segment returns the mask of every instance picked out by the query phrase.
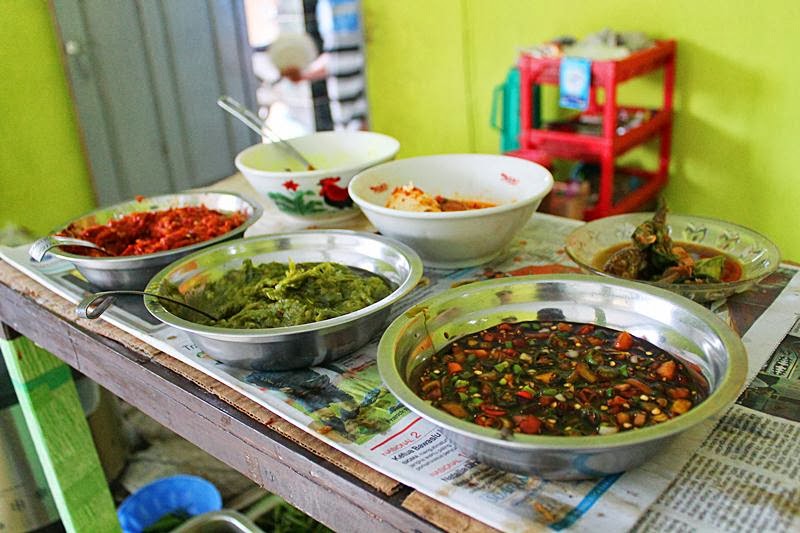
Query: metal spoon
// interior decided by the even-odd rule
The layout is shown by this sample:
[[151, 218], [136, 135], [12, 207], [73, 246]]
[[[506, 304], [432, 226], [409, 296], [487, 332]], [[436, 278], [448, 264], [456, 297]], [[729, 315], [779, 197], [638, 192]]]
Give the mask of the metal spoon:
[[218, 318], [208, 313], [182, 301], [161, 295], [143, 291], [131, 290], [111, 290], [91, 294], [86, 297], [77, 305], [76, 313], [80, 318], [97, 319], [113, 302], [116, 295], [138, 295], [149, 296], [183, 306], [214, 321], [218, 321]]
[[107, 255], [111, 256], [112, 254], [103, 248], [89, 241], [73, 238], [54, 235], [50, 235], [39, 239], [32, 244], [29, 249], [29, 255], [34, 261], [38, 262], [42, 260], [47, 251], [55, 247], [66, 246], [76, 246], [90, 248], [98, 250]]
[[282, 138], [270, 129], [263, 120], [232, 97], [224, 95], [217, 100], [217, 104], [225, 110], [241, 121], [261, 136], [265, 135], [269, 138], [271, 142], [275, 143], [287, 153], [305, 166], [308, 171], [317, 169], [298, 151], [287, 141]]

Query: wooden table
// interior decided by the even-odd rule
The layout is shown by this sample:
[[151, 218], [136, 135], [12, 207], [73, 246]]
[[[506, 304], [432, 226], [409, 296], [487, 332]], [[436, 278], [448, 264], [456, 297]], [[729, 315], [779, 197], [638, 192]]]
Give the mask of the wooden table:
[[[5, 339], [22, 335], [170, 429], [321, 522], [336, 530], [357, 531], [430, 531], [440, 529], [466, 531], [486, 531], [490, 528], [360, 463], [294, 426], [228, 387], [146, 344], [121, 330], [104, 322], [76, 319], [73, 305], [0, 260], [0, 322]], [[247, 189], [240, 178], [233, 178], [214, 187], [229, 190]], [[366, 223], [359, 219], [353, 225]]]

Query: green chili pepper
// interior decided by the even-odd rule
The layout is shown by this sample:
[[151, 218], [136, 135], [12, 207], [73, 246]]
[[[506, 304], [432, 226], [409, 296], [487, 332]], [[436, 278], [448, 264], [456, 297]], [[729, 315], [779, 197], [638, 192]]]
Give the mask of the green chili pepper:
[[612, 367], [604, 365], [599, 365], [597, 368], [597, 372], [600, 376], [604, 378], [609, 379], [615, 378], [619, 374], [618, 370]]
[[494, 369], [498, 372], [503, 372], [508, 368], [509, 364], [508, 362], [504, 361], [495, 365], [494, 364]]

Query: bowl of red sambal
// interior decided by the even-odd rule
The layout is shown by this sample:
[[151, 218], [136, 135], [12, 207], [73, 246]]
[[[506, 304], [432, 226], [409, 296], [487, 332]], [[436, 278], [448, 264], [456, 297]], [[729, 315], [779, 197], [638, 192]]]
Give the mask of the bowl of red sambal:
[[53, 233], [57, 236], [84, 240], [99, 246], [102, 250], [78, 246], [63, 246], [50, 249], [49, 253], [58, 258], [71, 262], [84, 278], [96, 288], [105, 290], [124, 289], [142, 290], [155, 274], [165, 266], [188, 254], [211, 245], [243, 236], [245, 231], [261, 216], [263, 210], [257, 203], [232, 192], [186, 192], [152, 197], [141, 197], [96, 210], [74, 220]]
[[699, 302], [720, 300], [747, 290], [777, 269], [780, 262], [780, 253], [776, 245], [765, 236], [753, 230], [730, 222], [709, 218], [668, 213], [664, 203], [654, 213], [632, 213], [597, 219], [575, 229], [566, 239], [565, 250], [572, 260], [588, 273], [617, 278], [627, 279], [662, 287]]
[[740, 338], [709, 310], [669, 291], [625, 280], [566, 274], [491, 280], [456, 287], [421, 302], [393, 321], [381, 339], [378, 352], [379, 371], [389, 390], [410, 409], [440, 427], [458, 448], [473, 458], [508, 471], [554, 479], [584, 479], [617, 473], [639, 466], [687, 429], [704, 423], [734, 402], [744, 383], [747, 369], [746, 351]]

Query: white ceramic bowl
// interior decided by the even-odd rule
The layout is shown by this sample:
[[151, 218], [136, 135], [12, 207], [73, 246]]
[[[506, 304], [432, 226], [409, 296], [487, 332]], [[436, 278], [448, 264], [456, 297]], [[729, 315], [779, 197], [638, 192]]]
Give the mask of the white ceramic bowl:
[[359, 211], [348, 195], [347, 190], [350, 179], [358, 172], [372, 166], [392, 159], [399, 150], [399, 143], [396, 139], [379, 133], [359, 131], [330, 131], [315, 133], [290, 140], [291, 144], [313, 164], [316, 170], [309, 171], [275, 144], [270, 143], [258, 144], [245, 149], [236, 156], [235, 165], [257, 192], [270, 199], [279, 210], [288, 216], [319, 224], [336, 222], [356, 215]]
[[[353, 178], [349, 187], [350, 196], [382, 234], [396, 239], [414, 248], [427, 266], [438, 268], [461, 268], [481, 264], [496, 257], [526, 223], [553, 185], [553, 179], [549, 171], [540, 165], [524, 159], [506, 156], [479, 154], [451, 154], [411, 158], [378, 165], [360, 173]], [[495, 207], [462, 211], [440, 212], [418, 212], [402, 211], [384, 207], [394, 188], [410, 183], [429, 194], [495, 203]]]

